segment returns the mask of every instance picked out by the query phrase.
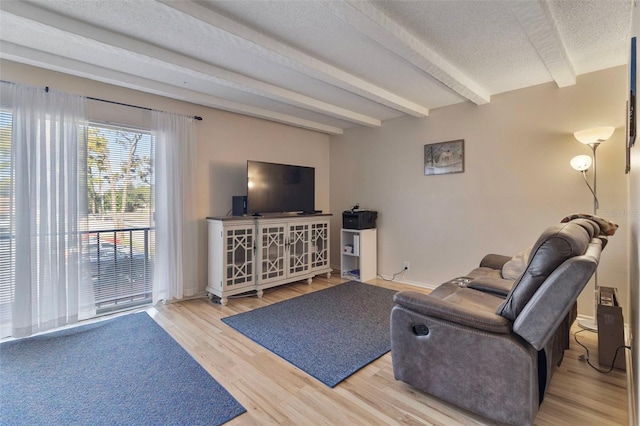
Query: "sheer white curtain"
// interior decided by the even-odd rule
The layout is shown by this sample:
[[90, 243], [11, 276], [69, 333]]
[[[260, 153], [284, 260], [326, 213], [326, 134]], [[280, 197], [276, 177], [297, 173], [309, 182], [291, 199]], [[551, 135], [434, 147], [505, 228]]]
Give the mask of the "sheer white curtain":
[[153, 292], [153, 303], [192, 296], [200, 292], [197, 267], [197, 219], [195, 205], [195, 166], [196, 132], [194, 118], [154, 111], [153, 116], [153, 128], [155, 140], [155, 229], [155, 262]]
[[86, 181], [86, 145], [85, 140], [86, 112], [85, 98], [56, 92], [46, 92], [40, 88], [11, 85], [12, 136], [11, 140], [13, 189], [11, 215], [12, 228], [15, 232], [15, 266], [14, 295], [12, 299], [10, 333], [14, 337], [21, 337], [74, 322], [94, 314], [93, 294], [90, 279], [83, 278], [79, 232], [86, 207], [86, 192], [82, 189]]

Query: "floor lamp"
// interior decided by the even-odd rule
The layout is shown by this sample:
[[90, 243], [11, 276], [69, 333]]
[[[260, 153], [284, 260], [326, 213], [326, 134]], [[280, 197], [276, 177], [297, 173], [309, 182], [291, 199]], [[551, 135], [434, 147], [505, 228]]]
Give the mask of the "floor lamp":
[[[571, 166], [576, 170], [581, 172], [585, 181], [593, 196], [593, 207], [594, 215], [596, 215], [599, 207], [599, 202], [597, 196], [597, 173], [596, 150], [601, 143], [609, 139], [612, 135], [615, 129], [614, 127], [598, 127], [579, 131], [574, 133], [575, 138], [580, 142], [589, 146], [592, 150], [592, 157], [587, 155], [580, 155], [573, 158], [570, 162]], [[579, 326], [586, 329], [597, 331], [597, 309], [599, 293], [597, 270], [594, 275], [595, 282], [593, 308], [593, 319], [589, 321], [583, 320], [578, 321]], [[586, 174], [593, 163], [593, 187], [589, 183]]]

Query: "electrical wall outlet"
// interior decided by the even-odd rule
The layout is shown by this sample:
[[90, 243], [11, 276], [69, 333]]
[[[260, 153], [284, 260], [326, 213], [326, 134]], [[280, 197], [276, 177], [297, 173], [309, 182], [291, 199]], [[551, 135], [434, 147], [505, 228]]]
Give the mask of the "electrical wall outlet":
[[410, 269], [410, 265], [409, 261], [404, 261], [403, 264], [403, 269], [404, 271], [408, 271]]

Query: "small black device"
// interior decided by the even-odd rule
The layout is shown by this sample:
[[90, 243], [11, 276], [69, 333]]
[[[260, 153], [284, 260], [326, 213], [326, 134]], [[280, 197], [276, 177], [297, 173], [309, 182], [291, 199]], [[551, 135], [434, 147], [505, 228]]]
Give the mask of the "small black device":
[[247, 214], [247, 196], [232, 196], [232, 216], [242, 216]]
[[359, 210], [349, 210], [343, 212], [343, 229], [354, 229], [359, 230], [376, 228], [377, 211]]

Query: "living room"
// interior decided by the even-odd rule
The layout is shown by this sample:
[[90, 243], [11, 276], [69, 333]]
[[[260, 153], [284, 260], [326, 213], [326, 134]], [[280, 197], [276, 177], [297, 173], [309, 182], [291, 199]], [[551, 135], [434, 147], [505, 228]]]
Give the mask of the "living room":
[[[568, 161], [577, 154], [590, 154], [590, 149], [574, 140], [574, 131], [601, 125], [616, 127], [612, 137], [598, 148], [598, 181], [599, 215], [620, 224], [620, 232], [611, 237], [598, 268], [598, 279], [602, 285], [617, 287], [626, 322], [632, 330], [638, 330], [638, 231], [640, 226], [638, 198], [638, 149], [632, 149], [631, 175], [625, 175], [626, 109], [629, 68], [626, 64], [577, 76], [575, 85], [561, 88], [552, 82], [493, 95], [489, 104], [475, 105], [468, 101], [431, 110], [426, 118], [402, 117], [385, 120], [381, 127], [350, 127], [341, 135], [333, 135], [169, 98], [39, 67], [35, 64], [14, 62], [4, 57], [0, 63], [0, 79], [139, 106], [203, 117], [197, 124], [197, 152], [196, 173], [198, 228], [198, 279], [204, 290], [208, 272], [206, 216], [227, 216], [233, 196], [245, 193], [247, 159], [311, 166], [316, 170], [316, 209], [331, 214], [331, 263], [335, 271], [339, 271], [341, 212], [356, 204], [378, 212], [378, 273], [386, 279], [401, 271], [406, 260], [412, 267], [396, 277], [396, 282], [429, 289], [476, 266], [484, 254], [494, 252], [512, 256], [531, 244], [546, 227], [559, 221], [568, 214], [590, 212], [594, 202], [581, 174], [572, 169]], [[440, 176], [424, 176], [424, 145], [460, 139], [464, 139], [464, 172]], [[94, 120], [148, 129], [149, 113], [122, 106], [89, 100], [89, 116]], [[593, 282], [578, 297], [578, 315], [585, 318], [593, 316]], [[636, 395], [632, 405], [638, 408], [638, 345], [635, 341], [631, 352]]]

